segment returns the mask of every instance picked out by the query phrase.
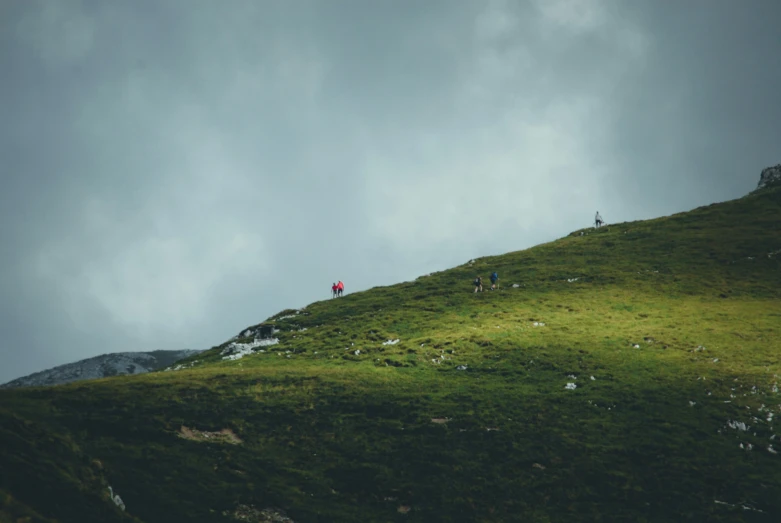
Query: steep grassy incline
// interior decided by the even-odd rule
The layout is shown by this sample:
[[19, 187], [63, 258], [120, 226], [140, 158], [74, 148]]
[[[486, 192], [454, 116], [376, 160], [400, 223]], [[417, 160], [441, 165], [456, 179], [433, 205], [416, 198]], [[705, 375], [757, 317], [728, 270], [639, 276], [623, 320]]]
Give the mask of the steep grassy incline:
[[[295, 522], [580, 521], [781, 521], [781, 429], [774, 429], [781, 407], [777, 384], [781, 333], [781, 188], [773, 188], [739, 199], [659, 219], [584, 230], [529, 250], [480, 259], [412, 281], [313, 304], [300, 311], [285, 311], [270, 319], [279, 342], [236, 360], [224, 360], [225, 353], [254, 338], [240, 336], [190, 359], [179, 370], [40, 389], [0, 391], [0, 521], [165, 522], [273, 521], [259, 510], [284, 511]], [[501, 290], [472, 294], [471, 280], [498, 271]], [[122, 497], [128, 508], [123, 514], [108, 501], [109, 483]]]

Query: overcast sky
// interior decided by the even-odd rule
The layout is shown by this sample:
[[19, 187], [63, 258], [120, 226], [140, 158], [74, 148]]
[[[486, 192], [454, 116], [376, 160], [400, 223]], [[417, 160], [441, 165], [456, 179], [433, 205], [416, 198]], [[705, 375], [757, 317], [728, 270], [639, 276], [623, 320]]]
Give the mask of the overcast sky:
[[481, 256], [517, 250], [555, 239], [590, 223], [597, 209], [608, 222], [650, 218], [742, 196], [755, 188], [761, 168], [781, 162], [781, 2], [753, 0], [517, 0], [318, 0], [0, 0], [0, 383], [25, 374], [107, 352], [211, 347], [281, 310], [329, 297], [331, 282], [342, 278], [348, 292], [407, 280]]

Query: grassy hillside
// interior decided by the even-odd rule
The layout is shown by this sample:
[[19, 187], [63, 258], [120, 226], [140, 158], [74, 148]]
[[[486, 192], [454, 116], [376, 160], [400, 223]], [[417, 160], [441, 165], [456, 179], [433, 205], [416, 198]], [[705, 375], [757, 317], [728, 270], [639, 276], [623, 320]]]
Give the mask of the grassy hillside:
[[[781, 508], [781, 427], [774, 429], [781, 406], [777, 385], [781, 331], [781, 188], [771, 188], [742, 198], [663, 218], [577, 231], [565, 238], [524, 251], [473, 260], [461, 266], [406, 282], [321, 302], [271, 318], [279, 343], [237, 360], [222, 359], [228, 344], [253, 341], [240, 337], [190, 359], [184, 369], [42, 389], [0, 391], [0, 521], [159, 522], [283, 521], [260, 510], [285, 511], [294, 522], [491, 521], [589, 522], [600, 521], [780, 521]], [[501, 290], [472, 294], [471, 280], [498, 271]], [[107, 498], [110, 484], [128, 505], [123, 514]]]

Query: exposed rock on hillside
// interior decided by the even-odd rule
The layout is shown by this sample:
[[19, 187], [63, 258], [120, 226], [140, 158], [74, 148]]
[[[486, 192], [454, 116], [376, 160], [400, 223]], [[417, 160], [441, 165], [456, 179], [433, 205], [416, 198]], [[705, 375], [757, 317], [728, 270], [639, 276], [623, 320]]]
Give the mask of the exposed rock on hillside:
[[766, 168], [762, 170], [759, 183], [758, 182], [757, 190], [766, 188], [777, 184], [781, 184], [781, 164], [771, 167]]

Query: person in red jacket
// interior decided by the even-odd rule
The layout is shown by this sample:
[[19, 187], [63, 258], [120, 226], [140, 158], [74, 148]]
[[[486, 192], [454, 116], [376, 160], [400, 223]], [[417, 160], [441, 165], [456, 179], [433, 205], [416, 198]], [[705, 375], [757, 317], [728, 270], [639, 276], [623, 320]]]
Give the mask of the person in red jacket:
[[344, 283], [340, 280], [337, 285], [338, 295], [338, 296], [342, 296], [344, 289]]
[[337, 297], [338, 289], [338, 287], [336, 283], [333, 283], [332, 288], [332, 298], [333, 298]]

